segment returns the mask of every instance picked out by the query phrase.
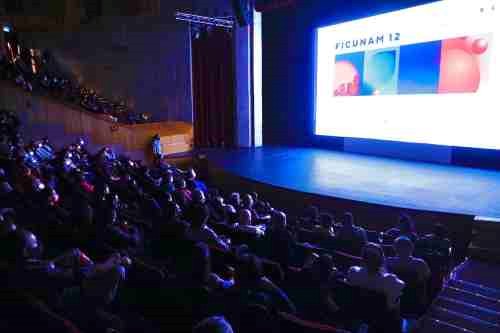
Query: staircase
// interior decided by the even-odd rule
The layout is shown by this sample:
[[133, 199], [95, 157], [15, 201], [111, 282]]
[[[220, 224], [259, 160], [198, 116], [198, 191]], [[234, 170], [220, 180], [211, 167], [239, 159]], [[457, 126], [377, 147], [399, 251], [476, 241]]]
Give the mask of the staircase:
[[[433, 303], [426, 315], [421, 319], [417, 333], [431, 333], [435, 332], [444, 333], [500, 333], [500, 290], [498, 286], [500, 282], [500, 266], [488, 266], [488, 271], [482, 272], [481, 263], [467, 260], [453, 271], [451, 277]], [[485, 276], [489, 276], [491, 281], [484, 285]], [[467, 280], [462, 278], [467, 276]]]

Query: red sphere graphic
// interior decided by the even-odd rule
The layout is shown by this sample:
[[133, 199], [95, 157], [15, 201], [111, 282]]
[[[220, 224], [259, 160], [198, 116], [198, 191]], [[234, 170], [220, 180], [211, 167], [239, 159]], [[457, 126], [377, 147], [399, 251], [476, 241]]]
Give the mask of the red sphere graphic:
[[482, 38], [475, 40], [472, 45], [472, 52], [476, 54], [483, 54], [488, 48], [488, 44], [487, 40], [486, 40]]
[[360, 80], [358, 71], [355, 66], [351, 63], [347, 61], [340, 61], [335, 64], [335, 73], [334, 96], [354, 96], [359, 95], [359, 82]]
[[478, 60], [476, 56], [462, 49], [447, 49], [442, 53], [441, 66], [441, 70], [439, 86], [439, 93], [458, 93], [475, 92], [478, 90], [481, 78]]

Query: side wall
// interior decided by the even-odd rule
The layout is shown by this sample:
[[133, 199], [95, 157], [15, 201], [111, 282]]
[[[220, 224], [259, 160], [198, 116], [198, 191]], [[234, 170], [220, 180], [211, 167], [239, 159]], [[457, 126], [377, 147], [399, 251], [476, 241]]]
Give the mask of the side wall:
[[42, 49], [50, 49], [60, 65], [62, 71], [68, 73], [84, 85], [99, 92], [104, 96], [118, 100], [123, 99], [137, 111], [150, 113], [156, 121], [192, 121], [191, 81], [190, 70], [190, 39], [188, 25], [170, 20], [162, 22], [161, 17], [107, 17], [104, 21], [82, 26], [81, 31], [68, 33], [50, 32], [22, 34], [21, 38], [30, 46]]

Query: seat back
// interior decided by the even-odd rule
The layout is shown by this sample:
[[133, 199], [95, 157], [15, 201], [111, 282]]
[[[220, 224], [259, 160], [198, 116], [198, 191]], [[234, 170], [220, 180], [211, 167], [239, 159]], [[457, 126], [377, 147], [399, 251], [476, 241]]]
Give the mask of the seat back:
[[333, 292], [336, 302], [340, 307], [343, 314], [350, 322], [361, 322], [370, 325], [370, 331], [379, 332], [392, 333], [401, 332], [401, 320], [398, 314], [388, 308], [386, 296], [380, 292], [353, 286], [344, 281], [338, 281]]
[[297, 232], [298, 240], [301, 242], [314, 243], [312, 244], [317, 243], [318, 239], [317, 241], [316, 233], [312, 230], [303, 228], [299, 228]]
[[356, 256], [340, 251], [335, 251], [332, 253], [334, 262], [337, 268], [341, 271], [346, 272], [348, 271], [350, 267], [355, 266], [360, 266], [364, 260], [360, 257]]
[[279, 322], [279, 332], [285, 333], [317, 333], [321, 332], [340, 333], [347, 333], [349, 332], [327, 325], [323, 324], [302, 319], [294, 315], [287, 313], [281, 312], [278, 314]]
[[370, 242], [377, 243], [377, 244], [381, 242], [381, 236], [379, 232], [372, 230], [366, 230], [367, 238], [368, 241]]
[[400, 302], [401, 313], [407, 317], [418, 317], [424, 313], [426, 308], [427, 302], [427, 282], [419, 280], [416, 272], [400, 271], [393, 271], [401, 280], [405, 282], [405, 286], [403, 290]]
[[395, 250], [393, 245], [383, 244], [381, 246], [384, 253], [385, 257], [394, 257], [396, 255]]

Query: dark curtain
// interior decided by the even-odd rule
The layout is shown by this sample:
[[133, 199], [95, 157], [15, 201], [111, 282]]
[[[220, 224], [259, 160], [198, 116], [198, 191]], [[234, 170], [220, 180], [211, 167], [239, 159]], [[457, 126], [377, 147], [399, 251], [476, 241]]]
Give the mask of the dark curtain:
[[192, 55], [194, 110], [194, 140], [196, 148], [209, 147], [230, 147], [235, 145], [235, 78], [234, 47], [232, 33], [221, 29], [214, 28], [210, 31], [198, 32], [192, 36]]

